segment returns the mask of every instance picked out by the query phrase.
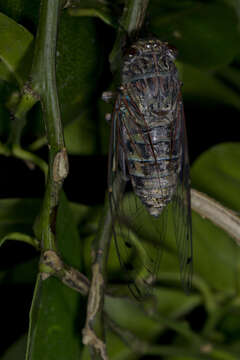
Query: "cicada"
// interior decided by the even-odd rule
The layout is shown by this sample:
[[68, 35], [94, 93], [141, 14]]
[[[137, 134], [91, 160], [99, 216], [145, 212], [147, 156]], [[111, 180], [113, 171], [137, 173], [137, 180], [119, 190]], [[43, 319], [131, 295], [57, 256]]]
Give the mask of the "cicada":
[[[175, 63], [177, 53], [176, 49], [168, 44], [157, 39], [141, 39], [132, 45], [124, 56], [121, 75], [121, 85], [116, 96], [114, 108], [111, 120], [111, 136], [109, 158], [109, 168], [108, 183], [110, 204], [116, 247], [120, 262], [124, 271], [128, 275], [129, 287], [137, 298], [144, 296], [153, 282], [157, 279], [161, 255], [169, 227], [174, 229], [180, 263], [181, 279], [186, 290], [191, 286], [192, 262], [192, 240], [190, 194], [189, 167], [185, 122], [181, 89], [181, 83]], [[142, 235], [146, 217], [150, 221], [149, 236]], [[155, 233], [154, 240], [150, 238], [153, 231]], [[169, 215], [173, 223], [169, 225]], [[128, 191], [132, 189], [133, 195]]]

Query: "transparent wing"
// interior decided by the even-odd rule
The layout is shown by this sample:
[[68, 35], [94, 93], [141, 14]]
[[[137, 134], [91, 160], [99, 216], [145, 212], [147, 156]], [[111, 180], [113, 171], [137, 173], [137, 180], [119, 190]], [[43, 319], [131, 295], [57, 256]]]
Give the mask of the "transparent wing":
[[[170, 204], [164, 208], [163, 212], [157, 217], [150, 215], [146, 208], [132, 190], [130, 164], [128, 160], [129, 149], [123, 139], [123, 132], [130, 140], [130, 145], [135, 157], [139, 158], [139, 162], [146, 161], [138, 147], [141, 142], [145, 144], [149, 156], [154, 159], [151, 171], [157, 179], [159, 195], [164, 192], [161, 179], [161, 166], [158, 160], [158, 143], [151, 139], [151, 130], [145, 122], [140, 126], [136, 118], [143, 116], [138, 106], [139, 100], [130, 95], [135, 93], [130, 91], [128, 97], [119, 95], [115, 104], [112, 121], [112, 132], [109, 159], [109, 195], [112, 214], [114, 239], [120, 263], [126, 280], [132, 293], [136, 298], [141, 299], [152, 293], [152, 285], [157, 277], [159, 270], [163, 249], [167, 246], [165, 240], [169, 224], [168, 222], [169, 212], [171, 212], [179, 257], [180, 265], [181, 279], [185, 290], [188, 291], [191, 285], [192, 269], [192, 243], [189, 168], [187, 145], [183, 107], [180, 92], [177, 98], [174, 117], [176, 120], [173, 126], [171, 135], [172, 147], [172, 159], [174, 159], [175, 154], [181, 154], [180, 167], [177, 172], [176, 188]], [[176, 162], [169, 159], [169, 167], [176, 166]], [[138, 144], [135, 143], [137, 133]], [[126, 111], [128, 115], [126, 122]], [[168, 210], [170, 206], [172, 211]]]
[[[132, 293], [136, 298], [141, 299], [152, 293], [152, 285], [156, 278], [159, 268], [167, 225], [167, 220], [168, 212], [166, 207], [160, 217], [156, 218], [150, 215], [142, 203], [132, 190], [129, 172], [129, 165], [127, 159], [127, 150], [122, 139], [122, 132], [124, 127], [127, 132], [134, 148], [134, 138], [131, 137], [132, 127], [137, 128], [133, 115], [130, 126], [125, 123], [124, 117], [120, 109], [123, 100], [120, 94], [115, 104], [112, 121], [112, 131], [109, 158], [109, 174], [108, 178], [109, 188], [109, 196], [113, 222], [113, 232], [116, 248], [120, 263], [124, 272], [124, 276]], [[146, 141], [144, 134], [141, 129], [138, 129], [143, 141]], [[149, 143], [150, 150], [155, 157], [154, 146]], [[156, 162], [156, 173], [159, 174], [159, 167]]]
[[175, 230], [175, 234], [179, 257], [181, 278], [184, 289], [187, 293], [190, 290], [191, 286], [193, 267], [193, 258], [192, 235], [191, 207], [190, 190], [189, 164], [187, 144], [187, 140], [185, 124], [185, 120], [182, 99], [180, 94], [177, 106], [177, 129], [180, 135], [179, 140], [179, 144], [181, 155], [181, 165], [178, 178], [176, 191], [173, 197], [172, 203], [173, 215], [173, 221]]

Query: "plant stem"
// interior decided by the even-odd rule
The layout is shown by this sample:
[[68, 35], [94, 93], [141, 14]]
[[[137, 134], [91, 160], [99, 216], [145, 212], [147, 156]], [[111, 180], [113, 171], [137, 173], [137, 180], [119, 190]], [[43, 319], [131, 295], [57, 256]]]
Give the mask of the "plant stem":
[[22, 90], [22, 93], [21, 98], [18, 104], [14, 113], [14, 120], [12, 124], [10, 135], [8, 141], [9, 144], [13, 146], [16, 145], [20, 146], [21, 135], [24, 127], [26, 123], [26, 116], [29, 110], [39, 101], [39, 97], [37, 93], [35, 93], [31, 87], [29, 82], [27, 83], [26, 83]]
[[87, 16], [96, 17], [100, 19], [108, 25], [115, 27], [117, 26], [117, 23], [113, 13], [112, 8], [115, 5], [110, 2], [107, 2], [95, 0], [68, 0], [65, 5], [66, 6], [63, 7], [68, 8], [68, 13], [72, 16]]
[[16, 232], [11, 232], [13, 233], [9, 233], [0, 239], [0, 246], [2, 246], [5, 241], [9, 240], [20, 241], [28, 244], [32, 246], [37, 250], [39, 250], [39, 243], [37, 239], [28, 235], [22, 233]]
[[43, 252], [41, 257], [39, 269], [44, 280], [50, 276], [54, 276], [61, 280], [62, 283], [85, 296], [88, 294], [89, 288], [89, 280], [82, 274], [76, 269], [72, 267], [65, 264], [58, 255], [57, 253], [51, 250], [46, 250], [48, 251]]
[[105, 334], [103, 322], [103, 312], [106, 276], [106, 269], [109, 247], [112, 234], [112, 220], [108, 202], [106, 201], [104, 212], [101, 223], [100, 223], [98, 235], [93, 245], [93, 254], [92, 277], [91, 285], [89, 293], [86, 324], [83, 333], [83, 343], [91, 346], [91, 358], [107, 360], [108, 359], [105, 341]]
[[63, 1], [59, 0], [50, 1], [46, 0], [41, 0], [40, 14], [38, 30], [36, 38], [34, 55], [31, 73], [31, 84], [33, 91], [39, 95], [41, 103], [49, 148], [49, 169], [47, 182], [40, 219], [37, 227], [38, 231], [38, 235], [41, 239], [41, 245], [44, 250], [56, 250], [55, 226], [59, 199], [59, 195], [64, 179], [68, 173], [68, 163], [66, 151], [64, 144], [63, 130], [61, 120], [56, 83], [55, 59], [58, 23], [60, 11]]
[[149, 0], [131, 0], [126, 2], [126, 5], [124, 11], [124, 15], [122, 19], [122, 23], [121, 24], [127, 32], [128, 36], [132, 37], [136, 35], [142, 27], [146, 13], [146, 11], [148, 6]]
[[129, 0], [125, 1], [125, 5], [122, 16], [120, 20], [120, 25], [117, 34], [116, 40], [115, 42], [109, 58], [112, 73], [118, 73], [122, 59], [122, 51], [124, 46], [126, 45], [127, 37], [132, 41], [137, 35], [141, 29], [144, 21], [149, 0]]
[[29, 151], [35, 151], [39, 149], [45, 145], [47, 144], [47, 140], [45, 136], [41, 137], [36, 140], [31, 144], [28, 147]]
[[226, 208], [215, 200], [200, 192], [194, 189], [191, 189], [191, 208], [203, 217], [208, 219], [228, 233], [232, 238], [234, 238], [238, 246], [240, 246], [240, 218], [234, 214], [231, 210]]
[[204, 340], [199, 337], [199, 341], [189, 348], [189, 346], [185, 347], [170, 346], [158, 345], [153, 345], [140, 339], [134, 334], [128, 330], [122, 328], [111, 319], [109, 317], [105, 312], [104, 315], [106, 322], [110, 329], [120, 337], [124, 343], [125, 343], [136, 353], [147, 356], [152, 355], [165, 356], [163, 357], [174, 356], [187, 357], [191, 356], [195, 358], [201, 359], [230, 360], [238, 360], [235, 356], [225, 351], [215, 348], [215, 346], [210, 343], [205, 342]]
[[58, 23], [62, 1], [63, 0], [56, 0], [52, 1], [42, 0], [41, 2], [39, 26], [36, 38], [36, 42], [31, 74], [32, 82], [32, 88], [40, 95], [44, 116], [48, 140], [51, 150], [55, 152], [61, 151], [64, 146], [63, 132], [62, 127], [57, 93], [56, 80], [56, 73], [55, 69], [56, 63], [55, 58]]
[[[86, 324], [83, 333], [83, 340], [84, 344], [89, 345], [92, 359], [98, 359], [107, 360], [108, 358], [106, 350], [103, 316], [104, 297], [106, 278], [106, 267], [112, 231], [112, 218], [108, 200], [106, 202], [102, 224], [100, 228], [100, 232], [94, 244], [94, 256], [92, 270], [92, 279], [89, 293], [87, 315]], [[114, 70], [120, 71], [120, 63], [118, 60], [119, 54], [121, 58], [122, 44], [125, 40], [126, 34], [130, 37], [138, 32], [142, 26], [148, 2], [148, 0], [126, 0], [121, 22], [124, 26], [124, 32], [121, 27], [119, 29], [112, 53], [112, 60], [110, 56], [111, 69]], [[116, 178], [112, 191], [116, 192], [115, 198], [118, 198], [119, 189], [122, 180]]]
[[12, 149], [12, 155], [19, 159], [25, 160], [24, 161], [28, 164], [32, 164], [38, 166], [43, 172], [45, 176], [45, 179], [47, 179], [48, 170], [48, 166], [46, 162], [42, 159], [36, 155], [30, 152], [23, 149], [18, 145], [17, 144], [13, 144]]

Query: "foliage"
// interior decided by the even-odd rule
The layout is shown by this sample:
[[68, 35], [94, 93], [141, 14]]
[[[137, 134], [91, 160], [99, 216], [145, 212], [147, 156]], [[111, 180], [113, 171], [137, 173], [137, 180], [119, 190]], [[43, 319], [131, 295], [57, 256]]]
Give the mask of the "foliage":
[[[152, 355], [166, 360], [227, 359], [237, 359], [240, 350], [239, 331], [239, 266], [240, 252], [234, 241], [225, 232], [193, 212], [194, 273], [192, 293], [185, 295], [178, 280], [178, 264], [176, 251], [166, 251], [162, 261], [155, 303], [140, 304], [128, 297], [106, 297], [104, 311], [118, 326], [117, 330], [108, 328], [106, 338], [109, 360], [130, 360]], [[52, 277], [43, 281], [38, 272], [36, 251], [30, 252], [26, 245], [8, 241], [15, 240], [29, 242], [37, 248], [35, 240], [40, 240], [39, 229], [42, 200], [28, 197], [6, 198], [5, 189], [0, 189], [5, 198], [0, 200], [0, 237], [1, 252], [11, 259], [1, 265], [0, 274], [1, 294], [6, 297], [10, 288], [14, 300], [1, 307], [2, 316], [11, 319], [12, 306], [20, 313], [18, 302], [27, 286], [33, 296], [27, 341], [26, 328], [11, 320], [1, 324], [6, 339], [0, 349], [3, 360], [24, 359], [26, 345], [28, 340], [27, 360], [42, 360], [89, 359], [89, 354], [81, 339], [86, 315], [86, 298]], [[227, 118], [220, 124], [217, 117], [208, 116], [209, 109], [213, 106], [217, 114], [224, 108], [238, 117], [240, 109], [239, 83], [240, 77], [240, 5], [238, 0], [171, 0], [150, 0], [147, 15], [147, 31], [175, 45], [179, 51], [179, 67], [184, 84], [183, 91], [186, 113], [192, 108], [206, 114], [201, 124], [193, 117], [187, 116], [188, 129], [205, 127], [206, 134], [209, 127], [226, 129], [230, 123]], [[108, 59], [119, 23], [123, 2], [105, 1], [102, 8], [97, 1], [77, 3], [78, 8], [61, 9], [56, 56], [57, 61], [56, 72], [58, 93], [66, 145], [70, 160], [77, 156], [79, 170], [84, 174], [89, 172], [86, 159], [92, 164], [97, 155], [106, 156], [108, 149], [109, 128], [104, 119], [106, 112], [111, 112], [111, 105], [102, 104], [101, 93], [112, 85]], [[14, 142], [14, 120], [12, 114], [16, 112], [27, 79], [30, 73], [38, 21], [39, 1], [15, 0], [0, 0], [0, 154], [6, 157], [12, 156], [25, 163], [45, 169], [40, 155], [46, 158], [46, 139], [41, 106], [36, 102], [26, 114], [26, 126], [20, 131], [21, 143]], [[91, 242], [96, 236], [99, 218], [103, 210], [103, 203], [95, 205], [78, 203], [78, 194], [71, 194], [71, 203], [62, 190], [56, 224], [58, 250], [65, 262], [90, 277]], [[239, 214], [240, 204], [239, 190], [240, 178], [239, 162], [240, 152], [240, 143], [226, 138], [227, 142], [208, 147], [200, 154], [202, 147], [198, 150], [198, 156], [192, 166], [192, 186], [204, 192]], [[120, 271], [113, 244], [111, 244], [108, 273], [112, 283], [116, 282]], [[107, 175], [100, 169], [100, 173], [94, 176], [94, 182]], [[23, 258], [10, 257], [19, 250]], [[175, 245], [169, 237], [169, 250], [174, 249]], [[21, 173], [15, 175], [16, 181], [22, 183]], [[191, 155], [192, 135], [188, 132]], [[143, 219], [143, 232], [149, 230]], [[30, 307], [23, 314], [27, 318]], [[166, 339], [171, 346], [164, 347]], [[205, 141], [204, 136], [197, 143]], [[126, 291], [120, 288], [120, 295]]]

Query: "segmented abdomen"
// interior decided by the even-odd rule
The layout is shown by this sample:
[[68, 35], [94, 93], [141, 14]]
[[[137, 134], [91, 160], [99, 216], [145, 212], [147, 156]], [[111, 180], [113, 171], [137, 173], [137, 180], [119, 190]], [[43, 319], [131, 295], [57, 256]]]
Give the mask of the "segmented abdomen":
[[163, 209], [171, 200], [176, 187], [177, 178], [180, 165], [180, 153], [172, 152], [172, 147], [176, 144], [172, 144], [172, 140], [170, 135], [172, 131], [171, 124], [163, 126], [159, 125], [152, 129], [144, 133], [140, 129], [133, 134], [129, 135], [125, 127], [122, 128], [123, 141], [125, 145], [128, 168], [129, 175], [131, 179], [132, 185], [136, 194], [142, 201], [147, 208], [150, 214], [157, 216], [161, 213]]

